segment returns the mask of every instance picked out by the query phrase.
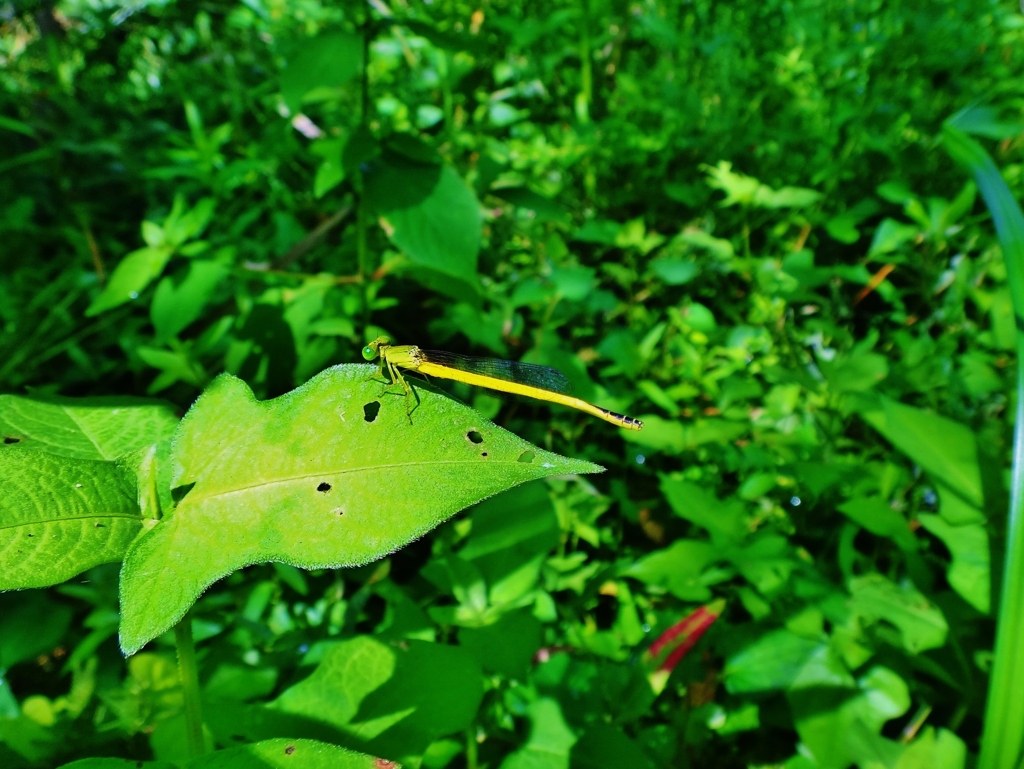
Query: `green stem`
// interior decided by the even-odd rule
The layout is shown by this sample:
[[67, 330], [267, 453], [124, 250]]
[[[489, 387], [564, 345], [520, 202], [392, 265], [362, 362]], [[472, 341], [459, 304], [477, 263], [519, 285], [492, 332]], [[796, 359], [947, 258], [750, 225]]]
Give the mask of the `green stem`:
[[191, 628], [191, 611], [174, 627], [174, 633], [178, 656], [179, 674], [182, 684], [188, 746], [190, 757], [197, 757], [205, 754], [205, 742], [204, 738], [197, 664]]
[[466, 729], [466, 763], [467, 769], [478, 769], [478, 746], [474, 729], [471, 727]]
[[582, 123], [589, 123], [590, 119], [589, 111], [593, 95], [593, 80], [590, 29], [590, 13], [589, 0], [580, 0], [581, 13], [579, 47], [579, 53], [581, 60], [581, 90], [577, 96], [576, 107], [577, 119]]

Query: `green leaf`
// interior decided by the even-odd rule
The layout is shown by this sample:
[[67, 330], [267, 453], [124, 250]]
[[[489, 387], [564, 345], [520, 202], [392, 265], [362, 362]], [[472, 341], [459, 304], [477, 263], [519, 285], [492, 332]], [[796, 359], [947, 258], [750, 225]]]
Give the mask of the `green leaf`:
[[480, 662], [485, 670], [525, 682], [532, 661], [542, 642], [542, 625], [529, 611], [522, 610], [505, 614], [494, 624], [479, 628], [462, 628], [459, 632], [459, 645]]
[[595, 723], [588, 726], [584, 733], [572, 747], [572, 766], [581, 769], [653, 769], [654, 764], [651, 758], [645, 754], [638, 744], [624, 733], [622, 729], [609, 724]]
[[473, 192], [450, 166], [414, 161], [393, 151], [387, 151], [381, 159], [373, 162], [365, 177], [367, 201], [382, 218], [385, 229], [392, 241], [406, 253], [412, 262], [448, 276], [475, 283], [477, 258], [482, 230], [480, 206]]
[[707, 542], [689, 539], [678, 539], [667, 548], [648, 554], [619, 573], [623, 576], [631, 577], [647, 584], [663, 587], [680, 599], [686, 601], [707, 601], [711, 596], [711, 592], [700, 576], [708, 566], [722, 558], [717, 547]]
[[505, 187], [503, 188], [493, 188], [489, 190], [491, 194], [519, 208], [532, 212], [535, 221], [539, 223], [548, 222], [569, 223], [571, 219], [567, 211], [555, 201], [539, 194], [525, 187]]
[[863, 392], [871, 389], [888, 376], [889, 371], [887, 358], [876, 353], [860, 352], [830, 362], [820, 358], [818, 364], [822, 373], [828, 379], [830, 388], [836, 392]]
[[912, 654], [941, 647], [945, 642], [948, 632], [948, 625], [940, 610], [929, 602], [926, 597], [909, 584], [898, 585], [879, 574], [870, 574], [850, 580], [851, 599], [849, 605], [852, 613], [859, 616], [869, 624], [882, 620], [894, 626], [900, 632], [897, 642]]
[[764, 692], [786, 689], [796, 681], [816, 653], [828, 648], [822, 641], [794, 634], [788, 630], [779, 629], [764, 635], [728, 659], [724, 669], [725, 684], [728, 691], [734, 694]]
[[876, 399], [859, 401], [858, 414], [897, 448], [927, 471], [946, 484], [975, 507], [983, 507], [983, 490], [975, 434], [964, 425], [933, 413], [902, 404], [883, 396]]
[[137, 499], [134, 474], [115, 463], [71, 458], [30, 450], [0, 450], [0, 529], [5, 532], [0, 554], [0, 590], [47, 586], [60, 583], [95, 565], [120, 560], [132, 541], [142, 529], [142, 516]]
[[[163, 761], [140, 761], [133, 759], [126, 759], [110, 757], [102, 758], [85, 758], [61, 765], [58, 769], [179, 769], [178, 765]], [[229, 751], [223, 751], [213, 755], [218, 756]], [[214, 764], [219, 768], [222, 764]]]
[[986, 528], [979, 524], [972, 524], [955, 526], [948, 523], [939, 515], [919, 514], [918, 519], [924, 528], [941, 540], [950, 552], [951, 562], [947, 571], [947, 578], [950, 585], [965, 600], [985, 615], [990, 611], [991, 585], [989, 536]]
[[172, 405], [163, 401], [126, 396], [103, 396], [83, 398], [72, 398], [57, 396], [30, 396], [0, 395], [0, 440], [9, 448], [27, 448], [71, 458], [102, 460], [111, 460], [169, 439], [178, 423]]
[[244, 382], [227, 375], [220, 376], [203, 394], [179, 425], [174, 444], [175, 486], [189, 489], [173, 515], [146, 533], [130, 551], [122, 573], [122, 648], [130, 654], [177, 622], [207, 586], [238, 568], [254, 563], [280, 561], [302, 568], [337, 568], [365, 563], [393, 552], [467, 506], [526, 481], [557, 474], [597, 472], [599, 466], [545, 452], [482, 419], [476, 412], [422, 385], [415, 385], [420, 404], [408, 416], [405, 396], [383, 391], [376, 366], [344, 365], [328, 369], [298, 389], [273, 401], [257, 402]]
[[358, 36], [344, 31], [336, 30], [321, 33], [313, 38], [300, 41], [281, 75], [281, 91], [288, 108], [294, 113], [299, 111], [304, 101], [333, 97], [335, 90], [343, 86], [357, 74], [362, 63], [362, 39]]
[[860, 497], [849, 500], [839, 505], [838, 509], [856, 523], [874, 534], [892, 539], [904, 551], [916, 551], [917, 541], [911, 532], [905, 517], [894, 509], [882, 497], [874, 496], [872, 497]]
[[919, 227], [902, 223], [887, 217], [879, 225], [875, 232], [869, 251], [870, 256], [878, 256], [887, 254], [897, 251], [902, 245], [915, 239], [919, 233]]
[[[381, 769], [383, 764], [379, 758], [327, 743], [313, 740], [278, 738], [218, 751], [183, 763], [183, 769], [252, 769], [256, 767], [263, 769], [369, 769]], [[152, 769], [163, 769], [163, 765], [152, 764]], [[131, 767], [139, 766], [138, 762], [132, 761]], [[93, 769], [106, 769], [98, 766]]]
[[743, 503], [735, 499], [721, 501], [711, 492], [679, 475], [664, 475], [661, 479], [661, 491], [676, 514], [709, 531], [714, 541], [722, 543], [737, 543], [745, 539], [750, 530], [748, 525]]
[[187, 275], [178, 285], [169, 277], [163, 279], [157, 286], [150, 309], [151, 318], [156, 332], [156, 344], [162, 344], [174, 337], [199, 317], [220, 283], [229, 271], [227, 266], [214, 261], [196, 260], [190, 263]]
[[174, 251], [169, 245], [143, 248], [127, 254], [117, 266], [104, 289], [93, 301], [84, 313], [89, 318], [138, 298], [139, 294], [156, 278], [160, 275]]
[[531, 724], [530, 735], [525, 745], [508, 756], [501, 764], [501, 769], [568, 769], [570, 752], [577, 738], [565, 721], [557, 701], [549, 698], [542, 698], [530, 703], [526, 710]]
[[310, 148], [312, 152], [322, 158], [314, 180], [314, 196], [320, 198], [343, 181], [345, 177], [345, 171], [342, 161], [342, 154], [346, 144], [345, 138], [331, 138], [318, 140]]
[[700, 272], [700, 265], [695, 261], [689, 261], [673, 258], [660, 258], [653, 260], [650, 264], [650, 272], [667, 285], [683, 285], [694, 279]]
[[908, 746], [895, 765], [894, 769], [963, 769], [967, 764], [967, 747], [961, 738], [954, 733], [945, 729], [936, 729], [930, 726], [925, 728], [919, 737]]
[[390, 645], [368, 636], [359, 636], [321, 648], [324, 656], [312, 674], [284, 691], [275, 701], [265, 705], [241, 705], [222, 701], [207, 709], [208, 725], [222, 743], [242, 736], [247, 739], [287, 736], [323, 738], [397, 760], [417, 763], [420, 756], [435, 739], [467, 728], [476, 714], [484, 691], [480, 667], [465, 651], [455, 646], [412, 640]]
[[71, 621], [72, 614], [71, 607], [54, 602], [46, 593], [14, 593], [0, 596], [0, 673], [7, 671], [16, 664], [50, 652], [60, 644]]

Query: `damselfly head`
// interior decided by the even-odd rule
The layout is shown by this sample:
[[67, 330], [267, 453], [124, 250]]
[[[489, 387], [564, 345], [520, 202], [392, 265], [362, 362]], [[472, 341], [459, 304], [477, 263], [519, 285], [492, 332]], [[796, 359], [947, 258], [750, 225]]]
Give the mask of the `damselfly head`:
[[383, 335], [378, 337], [365, 346], [361, 351], [363, 358], [367, 361], [372, 361], [378, 357], [380, 353], [380, 348], [389, 346], [391, 342], [389, 337]]

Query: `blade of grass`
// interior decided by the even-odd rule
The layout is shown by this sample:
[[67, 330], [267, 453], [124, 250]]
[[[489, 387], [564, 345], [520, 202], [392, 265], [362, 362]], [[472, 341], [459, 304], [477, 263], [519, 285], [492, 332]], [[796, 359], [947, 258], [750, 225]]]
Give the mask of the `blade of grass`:
[[1004, 256], [1018, 331], [1017, 338], [1018, 366], [1017, 401], [1009, 516], [1007, 524], [1005, 562], [999, 607], [995, 653], [985, 717], [978, 769], [1003, 769], [1022, 766], [1024, 759], [1024, 699], [1019, 695], [1024, 689], [1024, 509], [1024, 342], [1022, 318], [1024, 316], [1024, 215], [994, 163], [982, 146], [954, 126], [950, 121], [944, 126], [943, 136], [948, 153], [971, 172], [991, 213]]

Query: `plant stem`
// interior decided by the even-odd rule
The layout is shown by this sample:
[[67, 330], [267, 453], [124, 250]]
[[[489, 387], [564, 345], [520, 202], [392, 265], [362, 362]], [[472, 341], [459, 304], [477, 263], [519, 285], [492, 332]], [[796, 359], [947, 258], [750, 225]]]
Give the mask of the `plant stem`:
[[205, 754], [205, 742], [203, 728], [197, 665], [191, 627], [191, 611], [174, 627], [174, 633], [178, 656], [179, 676], [181, 680], [184, 698], [184, 709], [188, 746], [190, 757], [197, 757]]
[[589, 123], [590, 119], [589, 110], [593, 94], [593, 79], [590, 28], [590, 15], [589, 0], [580, 0], [580, 8], [581, 12], [580, 25], [579, 53], [581, 60], [581, 89], [576, 101], [576, 108], [577, 118], [580, 123]]

